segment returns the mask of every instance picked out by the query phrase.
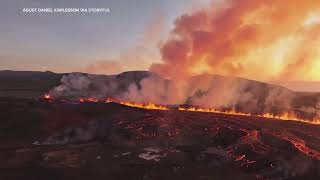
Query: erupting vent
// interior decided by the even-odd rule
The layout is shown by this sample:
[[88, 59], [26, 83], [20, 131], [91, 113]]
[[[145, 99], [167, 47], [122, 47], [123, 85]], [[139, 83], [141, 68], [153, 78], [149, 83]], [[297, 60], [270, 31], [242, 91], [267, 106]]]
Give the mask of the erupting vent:
[[[211, 108], [191, 107], [186, 108], [177, 106], [175, 107], [171, 106], [159, 105], [152, 103], [141, 103], [133, 102], [119, 101], [114, 99], [108, 98], [109, 99], [103, 101], [98, 99], [92, 98], [79, 98], [79, 102], [82, 103], [88, 102], [95, 103], [116, 103], [121, 104], [127, 106], [145, 109], [160, 110], [173, 110], [186, 111], [197, 112], [214, 113], [218, 113], [230, 115], [247, 116], [252, 116], [264, 118], [273, 119], [286, 120], [297, 121], [314, 124], [320, 124], [320, 119], [302, 119], [298, 117], [295, 113], [291, 112], [284, 112], [283, 114], [279, 115], [275, 115], [270, 113], [260, 114], [254, 114], [239, 112], [232, 110], [226, 111], [222, 111]], [[43, 95], [43, 99], [49, 101], [54, 99], [48, 94]], [[62, 100], [62, 101], [67, 102], [66, 100]]]

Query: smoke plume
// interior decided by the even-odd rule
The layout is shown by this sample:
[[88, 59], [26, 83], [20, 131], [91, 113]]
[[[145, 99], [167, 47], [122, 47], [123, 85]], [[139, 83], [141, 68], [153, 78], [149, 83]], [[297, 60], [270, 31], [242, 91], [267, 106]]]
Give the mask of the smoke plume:
[[275, 1], [267, 0], [229, 0], [219, 4], [212, 3], [208, 8], [194, 12], [190, 14], [185, 14], [176, 19], [174, 27], [168, 40], [162, 45], [161, 50], [162, 62], [152, 65], [150, 69], [155, 72], [163, 76], [178, 79], [207, 72], [211, 73], [229, 75], [234, 75], [261, 80], [280, 79], [293, 79], [297, 80], [302, 79], [315, 79], [319, 80], [320, 74], [313, 69], [320, 68], [319, 57], [319, 45], [320, 25], [319, 21], [320, 17], [320, 4], [316, 1], [290, 0]]
[[69, 99], [78, 101], [81, 98], [90, 98], [99, 100], [114, 99], [120, 101], [124, 101], [144, 103], [153, 103], [165, 105], [185, 105], [212, 108], [219, 110], [233, 110], [241, 112], [257, 114], [266, 113], [281, 114], [285, 112], [297, 111], [302, 112], [312, 118], [320, 115], [320, 96], [316, 94], [314, 95], [310, 94], [308, 98], [302, 96], [295, 92], [279, 86], [276, 86], [246, 79], [207, 74], [196, 76], [184, 81], [180, 81], [165, 79], [155, 74], [144, 71], [135, 71], [131, 72], [126, 72], [116, 75], [94, 75], [78, 73], [66, 75], [61, 79], [61, 84], [50, 91], [50, 94], [55, 98]]
[[52, 90], [52, 94], [57, 97], [65, 96], [74, 97], [91, 97], [99, 99], [108, 98], [115, 98], [121, 100], [139, 102], [150, 102], [160, 104], [183, 104], [222, 109], [231, 109], [243, 112], [256, 113], [286, 111], [292, 110], [303, 111], [319, 115], [319, 99], [315, 98], [316, 102], [310, 101], [298, 100], [299, 94], [284, 88], [239, 78], [233, 78], [207, 74], [218, 74], [245, 77], [258, 80], [319, 80], [320, 74], [316, 69], [320, 69], [320, 53], [318, 44], [320, 36], [320, 3], [316, 1], [290, 0], [273, 1], [269, 0], [227, 0], [222, 3], [212, 3], [206, 8], [179, 17], [175, 20], [174, 27], [168, 39], [160, 48], [161, 62], [152, 64], [150, 68], [152, 73], [144, 72], [129, 72], [111, 76], [98, 76], [82, 74], [72, 74], [62, 78], [61, 85]]

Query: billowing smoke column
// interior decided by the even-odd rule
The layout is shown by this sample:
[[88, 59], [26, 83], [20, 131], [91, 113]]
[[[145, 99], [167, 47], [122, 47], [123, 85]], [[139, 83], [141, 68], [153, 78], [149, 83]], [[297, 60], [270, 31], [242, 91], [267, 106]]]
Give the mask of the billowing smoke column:
[[287, 0], [276, 1], [270, 0], [228, 0], [218, 4], [214, 3], [208, 8], [184, 15], [176, 19], [174, 28], [171, 33], [169, 38], [161, 47], [162, 62], [154, 64], [150, 67], [151, 72], [131, 72], [113, 76], [100, 76], [80, 74], [72, 74], [63, 78], [60, 85], [51, 91], [52, 95], [58, 97], [64, 96], [77, 98], [82, 97], [91, 97], [99, 99], [112, 97], [121, 100], [139, 102], [150, 102], [160, 104], [184, 104], [221, 109], [232, 109], [243, 112], [255, 113], [268, 112], [275, 113], [279, 111], [285, 112], [293, 110], [307, 112], [320, 116], [320, 98], [315, 96], [312, 101], [305, 101], [294, 92], [287, 89], [238, 78], [215, 76], [204, 74], [219, 74], [246, 77], [259, 80], [320, 80], [320, 48], [318, 44], [320, 36], [320, 5], [319, 1]]
[[165, 77], [180, 79], [193, 75], [206, 72], [218, 74], [230, 75], [234, 75], [261, 80], [280, 79], [292, 79], [296, 80], [305, 79], [303, 78], [320, 80], [320, 73], [314, 69], [320, 68], [320, 47], [318, 43], [320, 36], [320, 3], [317, 1], [293, 0], [283, 0], [279, 1], [265, 0], [229, 0], [222, 3], [213, 3], [209, 8], [197, 11], [190, 14], [185, 14], [176, 19], [174, 28], [169, 38], [161, 47], [162, 63], [154, 64], [151, 66], [151, 70]]
[[181, 94], [182, 90], [188, 87], [177, 87], [175, 82], [160, 77], [154, 74], [144, 71], [134, 71], [130, 72], [127, 72], [116, 75], [104, 76], [106, 75], [95, 75], [79, 73], [74, 73], [64, 76], [61, 80], [61, 84], [50, 91], [50, 95], [56, 98], [64, 98], [76, 100], [80, 98], [91, 98], [101, 100], [105, 100], [108, 98], [120, 100], [124, 101], [141, 102], [145, 103], [150, 102], [160, 104], [182, 104], [186, 102], [186, 96]]
[[105, 76], [94, 75], [78, 73], [72, 73], [67, 76], [63, 76], [61, 80], [61, 85], [58, 86], [54, 88], [50, 91], [50, 94], [55, 97], [74, 99], [78, 99], [81, 97], [90, 97], [100, 99], [104, 98], [109, 94], [116, 94], [118, 85], [114, 79], [113, 81], [113, 77], [107, 78], [105, 78]]

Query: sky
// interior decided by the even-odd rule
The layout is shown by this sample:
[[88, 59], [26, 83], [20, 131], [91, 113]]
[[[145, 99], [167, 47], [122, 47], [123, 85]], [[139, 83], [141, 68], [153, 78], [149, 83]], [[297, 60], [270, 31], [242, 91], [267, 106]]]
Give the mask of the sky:
[[[192, 0], [163, 0], [159, 1], [143, 0], [68, 0], [1, 0], [0, 3], [0, 45], [0, 69], [23, 70], [39, 70], [43, 71], [48, 70], [57, 72], [90, 71], [95, 71], [106, 74], [115, 72], [118, 70], [127, 70], [130, 66], [134, 69], [148, 68], [151, 62], [159, 61], [159, 44], [161, 40], [165, 39], [172, 26], [173, 22], [175, 18], [193, 7], [200, 7], [206, 4], [207, 0], [202, 0], [198, 1]], [[22, 8], [48, 8], [54, 8], [109, 8], [111, 13], [102, 13], [81, 15], [77, 14], [23, 13]], [[111, 64], [118, 64], [113, 68], [107, 67]], [[99, 69], [98, 66], [104, 67], [106, 70]], [[108, 62], [103, 64], [104, 61]]]
[[[161, 62], [161, 47], [169, 45], [173, 29], [184, 25], [174, 24], [181, 15], [191, 14], [189, 17], [197, 17], [193, 13], [218, 4], [224, 0], [96, 0], [0, 0], [0, 70], [23, 70], [65, 72], [84, 72], [102, 74], [115, 74], [123, 71], [134, 70], [148, 70], [151, 64]], [[72, 13], [68, 14], [58, 13], [24, 13], [22, 8], [108, 8], [111, 13], [96, 13], [86, 14]], [[281, 84], [292, 89], [297, 89], [303, 91], [320, 91], [320, 84], [309, 83], [305, 84], [298, 79], [292, 79], [288, 82], [284, 83], [282, 78]], [[316, 66], [311, 66], [313, 75], [310, 81], [319, 81], [317, 68], [320, 64], [314, 59]], [[319, 23], [320, 18], [310, 18], [307, 25]], [[283, 52], [284, 47], [278, 48], [277, 44], [273, 47]], [[276, 67], [282, 61], [275, 59]], [[179, 20], [188, 22], [188, 17]], [[298, 76], [302, 73], [310, 69], [303, 69]], [[262, 64], [262, 70], [256, 69], [260, 72], [266, 67]], [[295, 2], [303, 3], [305, 1], [295, 0]], [[286, 47], [290, 40], [282, 45]], [[290, 66], [299, 66], [299, 62]], [[275, 4], [281, 7], [281, 3]], [[255, 78], [250, 74], [249, 78]], [[223, 33], [224, 29], [217, 34]], [[270, 54], [269, 50], [264, 53]], [[271, 55], [278, 52], [271, 52]], [[258, 61], [253, 57], [254, 62]], [[228, 16], [224, 17], [228, 21]], [[234, 3], [239, 4], [241, 9], [241, 3]], [[165, 65], [164, 70], [168, 69]]]

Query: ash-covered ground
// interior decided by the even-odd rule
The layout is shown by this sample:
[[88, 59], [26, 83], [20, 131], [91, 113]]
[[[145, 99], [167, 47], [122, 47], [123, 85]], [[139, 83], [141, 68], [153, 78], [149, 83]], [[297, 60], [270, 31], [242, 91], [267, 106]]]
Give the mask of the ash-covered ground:
[[1, 98], [0, 103], [1, 112], [0, 151], [0, 178], [7, 180], [34, 179], [44, 180], [69, 179], [106, 179], [123, 180], [130, 179], [145, 180], [182, 179], [186, 180], [238, 179], [320, 179], [320, 126], [306, 123], [262, 118], [210, 113], [190, 112], [171, 110], [167, 111], [138, 109], [113, 103], [69, 103], [58, 101], [48, 102], [44, 101], [8, 98]]

